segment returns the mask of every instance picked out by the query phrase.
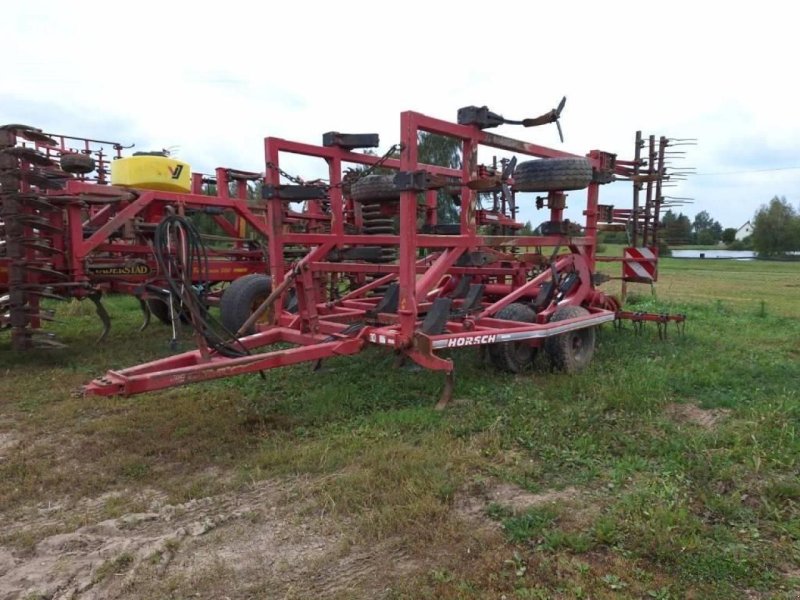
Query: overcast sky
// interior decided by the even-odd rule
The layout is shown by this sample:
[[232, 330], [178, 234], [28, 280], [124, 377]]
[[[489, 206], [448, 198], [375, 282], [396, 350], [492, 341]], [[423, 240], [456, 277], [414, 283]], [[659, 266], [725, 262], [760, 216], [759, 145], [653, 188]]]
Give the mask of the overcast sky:
[[[797, 81], [796, 11], [789, 2], [750, 2], [744, 10], [731, 4], [692, 2], [481, 2], [239, 2], [75, 2], [41, 1], [4, 3], [0, 122], [23, 122], [49, 131], [135, 143], [138, 150], [178, 147], [178, 156], [205, 173], [220, 165], [263, 171], [262, 139], [269, 135], [318, 144], [324, 131], [379, 132], [382, 152], [399, 139], [399, 112], [410, 109], [453, 121], [459, 106], [484, 104], [510, 118], [535, 116], [553, 107], [564, 94], [569, 98], [561, 120], [566, 140], [562, 146], [554, 126], [526, 129], [504, 126], [498, 132], [583, 155], [594, 147], [632, 158], [635, 130], [678, 138], [698, 138], [683, 164], [697, 168], [698, 175], [667, 193], [695, 199], [681, 210], [691, 216], [704, 209], [726, 227], [738, 227], [774, 195], [785, 196], [797, 208], [800, 201], [800, 86]], [[630, 205], [630, 184], [619, 182], [603, 188], [600, 199], [621, 206]], [[536, 224], [547, 218], [536, 210], [525, 200], [522, 217]], [[309, 177], [317, 166], [286, 162], [286, 169]], [[580, 221], [581, 191], [571, 197], [569, 216]]]

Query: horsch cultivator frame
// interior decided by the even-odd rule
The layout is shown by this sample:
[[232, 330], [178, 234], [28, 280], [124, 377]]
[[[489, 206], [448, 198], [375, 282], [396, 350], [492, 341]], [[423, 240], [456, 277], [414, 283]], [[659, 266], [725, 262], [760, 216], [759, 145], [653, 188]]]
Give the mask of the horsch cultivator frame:
[[[441, 353], [453, 348], [482, 346], [497, 367], [513, 372], [527, 370], [536, 348], [544, 347], [553, 365], [569, 372], [584, 369], [593, 355], [596, 327], [624, 316], [617, 301], [597, 288], [596, 251], [598, 228], [632, 217], [635, 229], [641, 221], [651, 236], [658, 224], [657, 205], [642, 222], [640, 208], [626, 214], [599, 204], [599, 187], [621, 176], [642, 184], [644, 160], [618, 161], [613, 154], [596, 150], [580, 156], [485, 131], [505, 121], [484, 107], [466, 107], [454, 123], [411, 112], [401, 113], [399, 154], [380, 157], [353, 151], [357, 148], [376, 145], [376, 135], [325, 134], [322, 146], [269, 137], [265, 141], [266, 168], [263, 189], [271, 280], [260, 294], [246, 292], [254, 278], [234, 283], [223, 298], [223, 323], [226, 297], [230, 292], [229, 311], [237, 312], [235, 352], [200, 343], [199, 349], [107, 374], [84, 387], [87, 394], [133, 394], [359, 352], [369, 345], [378, 345], [447, 376], [440, 407], [450, 398], [453, 387], [453, 362]], [[462, 167], [455, 168], [419, 163], [417, 146], [421, 135], [445, 136], [459, 141]], [[515, 235], [521, 225], [514, 220], [515, 193], [544, 192], [536, 203], [550, 212], [538, 235]], [[311, 186], [287, 174], [280, 166], [285, 153], [323, 159], [328, 166], [328, 182]], [[587, 189], [582, 229], [565, 220], [566, 191]], [[461, 207], [458, 225], [436, 223], [437, 195], [452, 195]], [[516, 158], [491, 167], [477, 164], [479, 146], [530, 158], [517, 164]], [[527, 126], [557, 121], [562, 106], [541, 117], [520, 122]], [[479, 208], [479, 195], [498, 195], [490, 211]], [[288, 248], [304, 248], [304, 256], [294, 263], [285, 260]], [[658, 255], [624, 259], [629, 263], [655, 265]], [[650, 166], [650, 181], [663, 180], [665, 169]], [[301, 218], [289, 207], [298, 200], [306, 203]], [[370, 166], [367, 172], [344, 171], [345, 165]], [[654, 320], [682, 320], [679, 316], [654, 315]], [[375, 172], [376, 165], [391, 174]]]

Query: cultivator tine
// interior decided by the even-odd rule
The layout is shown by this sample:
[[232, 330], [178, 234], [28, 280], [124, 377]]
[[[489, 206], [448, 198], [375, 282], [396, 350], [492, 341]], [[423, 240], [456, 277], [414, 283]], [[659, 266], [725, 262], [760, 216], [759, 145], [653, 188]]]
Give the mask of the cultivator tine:
[[440, 411], [446, 408], [452, 399], [454, 388], [454, 371], [450, 371], [446, 373], [445, 380], [445, 384], [439, 400], [435, 406], [435, 410]]
[[104, 341], [110, 331], [111, 325], [110, 317], [102, 303], [102, 294], [99, 292], [94, 292], [86, 296], [95, 304], [96, 313], [100, 319], [103, 325], [103, 330], [97, 341], [98, 343]]
[[685, 319], [685, 315], [679, 315], [684, 318], [680, 319], [682, 320], [677, 320], [675, 321], [677, 333], [681, 336], [685, 335], [685, 326], [686, 322]]
[[140, 332], [144, 331], [150, 324], [151, 318], [152, 313], [146, 301], [140, 297], [138, 297], [140, 308], [143, 314], [143, 322], [139, 329]]

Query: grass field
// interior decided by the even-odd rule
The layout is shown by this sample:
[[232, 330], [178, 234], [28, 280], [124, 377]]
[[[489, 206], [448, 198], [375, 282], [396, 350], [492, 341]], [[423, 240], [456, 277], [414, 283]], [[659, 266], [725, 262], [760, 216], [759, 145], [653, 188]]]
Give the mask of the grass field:
[[800, 264], [663, 259], [655, 295], [646, 287], [631, 289], [635, 309], [687, 313], [686, 333], [659, 340], [654, 327], [641, 334], [604, 327], [589, 371], [570, 377], [541, 368], [529, 376], [511, 377], [481, 363], [475, 350], [457, 353], [456, 401], [444, 413], [432, 410], [443, 379], [432, 372], [393, 368], [393, 357], [377, 350], [327, 362], [318, 373], [306, 365], [130, 398], [79, 398], [69, 392], [107, 370], [168, 354], [166, 328], [158, 325], [139, 335], [137, 304], [121, 297], [108, 301], [115, 327], [105, 345], [93, 342], [101, 327], [85, 310], [52, 328], [69, 349], [18, 356], [9, 352], [7, 335], [0, 342], [0, 523], [0, 597], [48, 598], [67, 593], [130, 598], [698, 598], [797, 598], [800, 593]]

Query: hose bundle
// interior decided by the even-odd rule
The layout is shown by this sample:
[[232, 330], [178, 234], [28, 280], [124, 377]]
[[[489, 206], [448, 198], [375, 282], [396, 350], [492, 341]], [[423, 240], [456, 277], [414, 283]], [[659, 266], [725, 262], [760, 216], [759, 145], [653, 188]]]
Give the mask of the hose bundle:
[[[168, 215], [161, 220], [155, 229], [154, 242], [154, 255], [160, 271], [165, 280], [172, 299], [178, 299], [177, 304], [187, 315], [195, 331], [204, 339], [208, 346], [223, 356], [234, 358], [251, 354], [247, 348], [210, 313], [202, 297], [209, 286], [209, 261], [206, 247], [197, 228], [189, 219], [178, 215]], [[174, 303], [168, 300], [171, 315], [174, 324]]]

